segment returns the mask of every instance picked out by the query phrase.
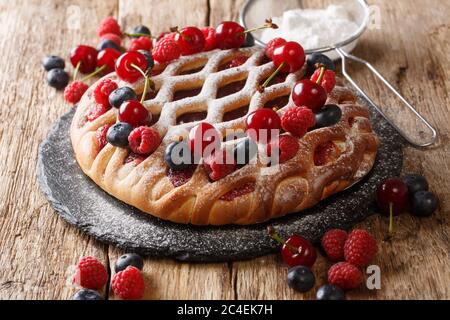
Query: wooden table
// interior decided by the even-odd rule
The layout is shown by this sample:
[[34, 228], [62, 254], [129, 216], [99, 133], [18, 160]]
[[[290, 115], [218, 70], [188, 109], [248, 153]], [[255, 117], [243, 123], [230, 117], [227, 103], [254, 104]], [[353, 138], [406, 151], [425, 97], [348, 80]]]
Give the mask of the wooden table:
[[[56, 1], [20, 0], [14, 1], [0, 0], [0, 87], [2, 92], [0, 99], [0, 299], [69, 299], [75, 291], [68, 280], [76, 262], [81, 256], [94, 255], [111, 268], [121, 251], [92, 239], [66, 223], [54, 213], [40, 191], [35, 176], [38, 147], [53, 123], [71, 107], [63, 102], [62, 95], [46, 85], [40, 61], [47, 54], [67, 55], [72, 46], [82, 43], [96, 44], [95, 31], [99, 21], [107, 15], [117, 16], [125, 31], [142, 22], [149, 25], [156, 34], [175, 25], [215, 25], [222, 20], [236, 19], [243, 1], [219, 0], [84, 0]], [[372, 62], [440, 129], [440, 140], [434, 147], [423, 150], [406, 148], [405, 172], [417, 172], [426, 175], [441, 201], [441, 208], [434, 218], [420, 220], [407, 215], [396, 218], [396, 232], [392, 241], [382, 241], [386, 236], [387, 219], [376, 215], [359, 225], [372, 231], [380, 243], [380, 252], [376, 260], [382, 271], [382, 289], [377, 291], [363, 289], [347, 294], [350, 299], [450, 299], [449, 225], [450, 195], [450, 108], [450, 70], [450, 6], [448, 1], [415, 0], [405, 1], [372, 0], [381, 11], [381, 28], [367, 31], [355, 53]], [[276, 254], [249, 261], [209, 264], [180, 263], [170, 260], [147, 259], [144, 266], [147, 282], [146, 299], [313, 299], [315, 290], [303, 295], [294, 293], [286, 284], [286, 267]], [[390, 96], [373, 77], [360, 68], [353, 68], [352, 72], [368, 92], [389, 106], [397, 107], [399, 103]], [[326, 271], [330, 264], [320, 257], [314, 269], [318, 286], [326, 282]]]

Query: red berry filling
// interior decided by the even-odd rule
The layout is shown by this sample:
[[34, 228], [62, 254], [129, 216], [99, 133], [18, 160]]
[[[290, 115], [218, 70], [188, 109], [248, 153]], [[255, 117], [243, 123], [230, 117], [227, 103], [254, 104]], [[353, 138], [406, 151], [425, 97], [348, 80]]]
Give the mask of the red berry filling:
[[169, 169], [168, 177], [172, 184], [175, 188], [183, 185], [187, 183], [192, 177], [197, 167], [196, 165], [191, 165], [191, 166], [185, 169], [181, 170], [175, 170]]
[[89, 112], [87, 116], [87, 120], [89, 121], [93, 121], [95, 120], [107, 112], [111, 107], [102, 105], [103, 104], [96, 104]]
[[339, 153], [339, 149], [336, 144], [332, 141], [328, 141], [328, 142], [322, 144], [316, 147], [314, 155], [314, 164], [317, 166], [322, 166], [332, 161], [338, 157], [340, 152]]
[[252, 193], [255, 189], [255, 184], [254, 182], [250, 182], [243, 185], [228, 192], [222, 196], [221, 195], [220, 200], [229, 201], [231, 201], [237, 198], [247, 194]]
[[112, 126], [108, 124], [98, 128], [96, 132], [96, 137], [98, 142], [99, 150], [102, 150], [106, 145], [108, 143], [106, 138], [108, 130], [108, 129]]
[[[281, 135], [276, 139], [271, 141], [267, 146], [267, 155], [273, 159], [271, 164], [280, 164], [285, 162], [293, 158], [297, 154], [299, 147], [298, 139], [292, 136], [288, 135]], [[278, 156], [278, 160], [277, 162], [276, 156]]]

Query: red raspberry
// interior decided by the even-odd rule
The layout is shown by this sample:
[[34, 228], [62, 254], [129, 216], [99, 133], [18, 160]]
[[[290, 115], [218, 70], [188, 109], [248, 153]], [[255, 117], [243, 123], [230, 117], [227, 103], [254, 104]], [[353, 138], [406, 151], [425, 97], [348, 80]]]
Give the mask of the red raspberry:
[[99, 117], [107, 112], [110, 108], [110, 107], [102, 105], [103, 104], [96, 104], [89, 112], [87, 116], [87, 120], [89, 121], [93, 121], [97, 119]]
[[106, 138], [108, 130], [108, 129], [112, 126], [108, 124], [98, 128], [96, 132], [96, 137], [98, 142], [99, 148], [99, 150], [101, 150], [106, 146], [107, 142], [107, 138]]
[[117, 83], [112, 80], [108, 78], [99, 82], [94, 91], [94, 95], [95, 101], [99, 104], [110, 107], [109, 100], [109, 96], [112, 92], [118, 88], [118, 87]]
[[294, 107], [287, 110], [282, 117], [281, 121], [283, 129], [288, 132], [300, 138], [306, 134], [307, 130], [315, 125], [315, 116], [311, 109], [304, 107]]
[[151, 51], [153, 46], [152, 41], [149, 37], [142, 36], [138, 38], [132, 40], [130, 46], [129, 51], [135, 51], [142, 50]]
[[[336, 84], [336, 80], [335, 73], [331, 70], [326, 69], [321, 84], [324, 89], [329, 93], [333, 90]], [[314, 73], [311, 78], [311, 81], [316, 82], [317, 82], [321, 72], [321, 70], [319, 67]]]
[[117, 21], [117, 20], [110, 16], [108, 17], [107, 17], [101, 21], [97, 30], [97, 33], [99, 37], [101, 37], [106, 34], [110, 33], [118, 35], [121, 35], [121, 29]]
[[108, 34], [104, 34], [101, 38], [101, 42], [103, 40], [108, 40], [112, 41], [120, 47], [122, 44], [122, 40], [120, 36], [116, 34], [112, 33], [106, 33]]
[[168, 35], [160, 40], [156, 43], [153, 52], [153, 58], [157, 61], [161, 63], [165, 63], [179, 58], [181, 54], [181, 50], [175, 41], [171, 40]]
[[272, 139], [270, 143], [267, 146], [267, 155], [272, 157], [274, 152], [278, 152], [278, 158], [279, 156], [278, 163], [280, 164], [285, 162], [293, 158], [297, 154], [299, 147], [298, 139], [290, 135], [284, 134], [286, 135], [282, 135], [275, 139]]
[[361, 271], [355, 266], [347, 262], [340, 262], [335, 264], [329, 269], [328, 274], [328, 283], [339, 287], [344, 290], [349, 290], [357, 288], [361, 284], [363, 277]]
[[355, 229], [349, 235], [345, 243], [344, 248], [344, 252], [345, 260], [350, 263], [358, 267], [364, 267], [368, 265], [374, 257], [378, 250], [377, 242], [371, 234], [365, 230]]
[[285, 39], [281, 38], [274, 38], [268, 42], [265, 49], [265, 53], [268, 58], [272, 60], [273, 56], [273, 51], [278, 47], [285, 44], [287, 42]]
[[80, 81], [75, 81], [67, 86], [64, 91], [64, 98], [66, 102], [74, 104], [78, 103], [83, 95], [87, 90], [89, 86]]
[[132, 151], [137, 154], [142, 155], [148, 155], [152, 153], [157, 149], [161, 142], [161, 138], [159, 133], [155, 129], [144, 126], [140, 126], [142, 127], [135, 128], [130, 134], [128, 138], [129, 142], [129, 146]]
[[206, 27], [200, 30], [203, 32], [205, 39], [205, 44], [204, 51], [210, 51], [215, 49], [218, 47], [217, 44], [216, 33], [215, 28], [210, 27]]
[[92, 257], [88, 256], [80, 259], [77, 265], [75, 275], [73, 279], [74, 282], [82, 287], [95, 290], [100, 289], [105, 285], [108, 279], [108, 275], [106, 270], [102, 263], [96, 259]]
[[336, 262], [344, 260], [344, 245], [346, 240], [348, 236], [344, 230], [336, 229], [331, 229], [325, 233], [321, 240], [321, 244], [327, 256], [331, 261]]
[[224, 150], [216, 152], [208, 157], [204, 158], [204, 165], [205, 169], [209, 176], [213, 181], [217, 181], [225, 177], [234, 171], [236, 167], [236, 164], [233, 155], [229, 153], [224, 149]]
[[229, 63], [228, 67], [230, 68], [234, 68], [243, 65], [248, 59], [248, 57], [246, 56], [240, 56], [235, 58]]
[[142, 299], [145, 289], [145, 284], [144, 279], [139, 269], [133, 266], [129, 266], [124, 270], [119, 272], [113, 276], [112, 281], [112, 288], [115, 295], [124, 300], [137, 300]]

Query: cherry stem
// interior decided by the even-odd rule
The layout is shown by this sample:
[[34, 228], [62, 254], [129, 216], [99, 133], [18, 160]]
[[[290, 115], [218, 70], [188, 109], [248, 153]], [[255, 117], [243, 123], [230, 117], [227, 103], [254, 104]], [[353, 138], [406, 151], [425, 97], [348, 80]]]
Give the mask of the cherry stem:
[[282, 62], [278, 67], [271, 75], [263, 84], [262, 87], [263, 89], [267, 87], [267, 86], [273, 79], [281, 70], [285, 65], [285, 62]]
[[81, 60], [77, 63], [73, 76], [73, 77], [74, 82], [77, 78], [80, 66], [81, 66]]
[[145, 99], [148, 89], [150, 80], [146, 72], [145, 72], [138, 66], [132, 63], [131, 66], [140, 72], [143, 76], [145, 80], [144, 84], [144, 88], [141, 99], [140, 104], [144, 103]]
[[102, 66], [101, 67], [96, 69], [95, 71], [81, 79], [81, 83], [82, 82], [86, 81], [95, 76], [104, 70], [108, 66], [104, 65]]
[[271, 21], [267, 21], [264, 25], [254, 28], [246, 30], [243, 32], [244, 34], [260, 30], [265, 29], [271, 28], [272, 29], [278, 29], [278, 25], [274, 23], [270, 20]]
[[151, 35], [152, 34], [148, 35], [150, 34], [140, 33], [124, 33], [125, 36], [130, 37], [146, 37], [151, 39], [155, 39], [156, 38]]
[[268, 233], [271, 238], [277, 242], [282, 245], [286, 245], [286, 246], [293, 254], [298, 253], [298, 248], [295, 247], [287, 243], [286, 242], [283, 238], [280, 237], [278, 233], [274, 230], [272, 226], [269, 226], [267, 229]]
[[390, 217], [389, 215], [389, 235], [392, 235], [393, 231], [393, 204], [391, 201], [389, 204]]
[[322, 66], [320, 69], [320, 73], [318, 78], [316, 82], [319, 85], [323, 84], [322, 83], [323, 78], [326, 70], [326, 67]]

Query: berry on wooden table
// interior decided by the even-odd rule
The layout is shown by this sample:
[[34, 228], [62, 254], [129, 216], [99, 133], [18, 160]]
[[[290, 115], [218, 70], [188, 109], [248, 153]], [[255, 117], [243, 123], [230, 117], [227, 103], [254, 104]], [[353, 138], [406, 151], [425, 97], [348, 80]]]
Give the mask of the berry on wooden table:
[[77, 291], [72, 298], [72, 300], [104, 300], [103, 298], [97, 291], [89, 289], [82, 289], [78, 291]]
[[74, 104], [78, 103], [83, 95], [87, 90], [89, 87], [88, 85], [80, 81], [76, 81], [66, 86], [66, 87], [64, 91], [64, 98], [66, 102]]
[[151, 122], [152, 114], [145, 108], [143, 104], [138, 101], [134, 100], [130, 100], [125, 102], [121, 105], [119, 109], [119, 113], [118, 117], [119, 121], [127, 123], [134, 127], [143, 126], [141, 125], [146, 125]]
[[122, 50], [121, 48], [115, 41], [107, 39], [104, 39], [100, 41], [96, 48], [98, 52], [108, 48], [116, 50], [120, 52]]
[[116, 108], [120, 108], [120, 107], [124, 102], [132, 100], [138, 100], [137, 94], [135, 92], [132, 88], [125, 86], [126, 87], [121, 87], [113, 91], [109, 96], [109, 104], [114, 107]]
[[210, 51], [216, 49], [217, 49], [218, 45], [216, 37], [216, 33], [215, 28], [210, 27], [206, 27], [201, 29], [205, 39], [205, 44], [204, 51]]
[[205, 43], [205, 38], [203, 32], [196, 27], [190, 26], [182, 29], [176, 32], [173, 39], [177, 44], [181, 50], [182, 55], [190, 55], [204, 51]]
[[344, 252], [345, 260], [350, 263], [358, 267], [366, 267], [372, 261], [378, 250], [378, 246], [376, 241], [370, 233], [365, 230], [355, 229], [349, 234], [344, 246]]
[[310, 291], [314, 287], [315, 283], [315, 276], [309, 268], [305, 266], [299, 265], [289, 269], [287, 277], [288, 285], [293, 289], [298, 292], [303, 293]]
[[117, 60], [121, 55], [121, 53], [115, 49], [109, 48], [107, 48], [100, 51], [97, 56], [97, 67], [99, 68], [104, 67], [103, 72], [105, 74], [109, 73], [114, 71], [115, 67], [115, 64]]
[[116, 273], [124, 270], [129, 266], [133, 266], [142, 271], [144, 262], [142, 258], [142, 257], [135, 253], [129, 253], [123, 255], [119, 257], [115, 264], [115, 268], [114, 269]]
[[393, 178], [383, 181], [378, 187], [376, 193], [376, 200], [381, 213], [389, 215], [390, 219], [389, 226], [389, 233], [393, 233], [393, 217], [402, 213], [407, 210], [408, 204], [408, 188], [406, 184], [400, 179]]
[[72, 49], [70, 56], [70, 60], [73, 67], [77, 68], [78, 65], [78, 70], [82, 73], [86, 74], [90, 73], [94, 71], [97, 65], [97, 50], [91, 46], [83, 45], [79, 45]]
[[192, 153], [198, 156], [202, 157], [206, 157], [212, 154], [216, 150], [220, 147], [221, 142], [221, 138], [219, 133], [210, 123], [202, 122], [191, 129], [189, 133], [189, 142], [188, 140], [189, 147]]
[[355, 266], [347, 262], [340, 262], [335, 264], [329, 269], [328, 274], [328, 283], [336, 286], [344, 290], [349, 290], [358, 288], [362, 282], [363, 278], [361, 271]]
[[157, 61], [161, 63], [167, 63], [174, 60], [179, 58], [181, 55], [181, 50], [175, 41], [167, 36], [160, 39], [155, 45], [153, 52], [153, 58]]
[[107, 132], [107, 141], [112, 145], [118, 147], [124, 148], [128, 147], [128, 138], [130, 134], [133, 130], [133, 128], [130, 124], [122, 122], [118, 122], [109, 128]]
[[[150, 37], [151, 37], [151, 31], [147, 26], [143, 25], [139, 25], [133, 28], [133, 34], [138, 35], [146, 35]], [[139, 37], [137, 36], [131, 36], [134, 37]]]
[[265, 48], [265, 54], [267, 57], [268, 58], [272, 60], [274, 51], [277, 47], [284, 45], [287, 41], [285, 39], [281, 38], [278, 37], [273, 39], [268, 42]]
[[129, 49], [129, 51], [133, 51], [144, 50], [148, 51], [152, 50], [153, 45], [152, 44], [152, 40], [148, 37], [142, 36], [138, 38], [132, 40]]
[[104, 34], [100, 39], [101, 41], [105, 40], [109, 40], [113, 42], [120, 48], [122, 44], [122, 40], [120, 36], [116, 34], [112, 33], [106, 33], [108, 34]]
[[294, 107], [288, 109], [283, 115], [281, 119], [282, 128], [286, 131], [294, 135], [299, 138], [303, 137], [306, 133], [308, 129], [314, 127], [316, 122], [314, 113], [309, 108], [303, 107]]
[[80, 259], [76, 267], [76, 270], [73, 281], [77, 284], [84, 288], [96, 290], [96, 289], [100, 289], [105, 286], [108, 278], [108, 275], [106, 270], [102, 263], [96, 259], [92, 257], [88, 256]]
[[265, 144], [269, 143], [271, 139], [279, 135], [279, 133], [282, 127], [281, 124], [281, 120], [277, 112], [271, 109], [263, 108], [264, 109], [259, 109], [249, 114], [246, 119], [246, 125], [247, 133], [251, 139]]
[[69, 81], [69, 75], [64, 70], [59, 68], [55, 68], [50, 70], [47, 75], [47, 81], [50, 86], [58, 90], [60, 90], [64, 89], [67, 85]]
[[112, 92], [118, 88], [118, 86], [116, 82], [109, 78], [107, 78], [100, 81], [95, 88], [93, 94], [95, 101], [99, 104], [110, 107], [109, 100], [109, 96]]
[[121, 30], [120, 26], [115, 18], [114, 18], [110, 16], [105, 18], [100, 22], [97, 31], [98, 36], [101, 37], [106, 34], [111, 33], [118, 35], [121, 35]]
[[429, 217], [437, 210], [439, 203], [438, 199], [434, 193], [427, 191], [416, 191], [411, 198], [411, 214], [421, 217]]
[[146, 71], [148, 67], [147, 60], [145, 56], [141, 53], [136, 51], [131, 51], [121, 55], [117, 60], [115, 65], [115, 69], [117, 74], [119, 78], [127, 82], [132, 83], [136, 82], [138, 80], [143, 77], [142, 73]]
[[336, 262], [344, 260], [344, 246], [348, 236], [346, 231], [338, 229], [329, 229], [324, 235], [321, 240], [321, 245], [323, 249], [330, 261]]
[[346, 299], [345, 294], [345, 292], [340, 288], [334, 285], [326, 284], [319, 288], [316, 294], [316, 299], [319, 300], [344, 300]]
[[123, 300], [139, 300], [143, 297], [145, 289], [145, 284], [144, 279], [139, 269], [133, 266], [128, 266], [126, 269], [115, 274], [112, 279], [112, 283], [111, 287], [115, 295]]
[[342, 111], [340, 107], [336, 105], [334, 105], [328, 104], [330, 105], [326, 105], [315, 114], [316, 122], [315, 128], [320, 128], [332, 126], [336, 124], [341, 120], [342, 116]]
[[267, 144], [267, 154], [271, 159], [271, 165], [281, 164], [286, 162], [294, 157], [297, 153], [299, 149], [299, 144], [298, 139], [292, 136], [287, 134], [283, 134], [274, 139], [271, 140], [269, 144]]
[[408, 174], [403, 177], [403, 182], [407, 185], [409, 194], [411, 196], [415, 193], [419, 191], [428, 191], [429, 187], [429, 186], [428, 182], [426, 178], [420, 175], [416, 174]]
[[43, 59], [42, 64], [45, 70], [48, 71], [58, 68], [60, 69], [64, 69], [65, 67], [65, 60], [60, 57], [53, 55], [49, 55], [51, 56], [47, 56]]
[[151, 154], [157, 149], [161, 142], [161, 137], [159, 133], [154, 129], [146, 126], [142, 126], [134, 129], [130, 134], [128, 138], [130, 148], [133, 152], [137, 154], [146, 156]]

